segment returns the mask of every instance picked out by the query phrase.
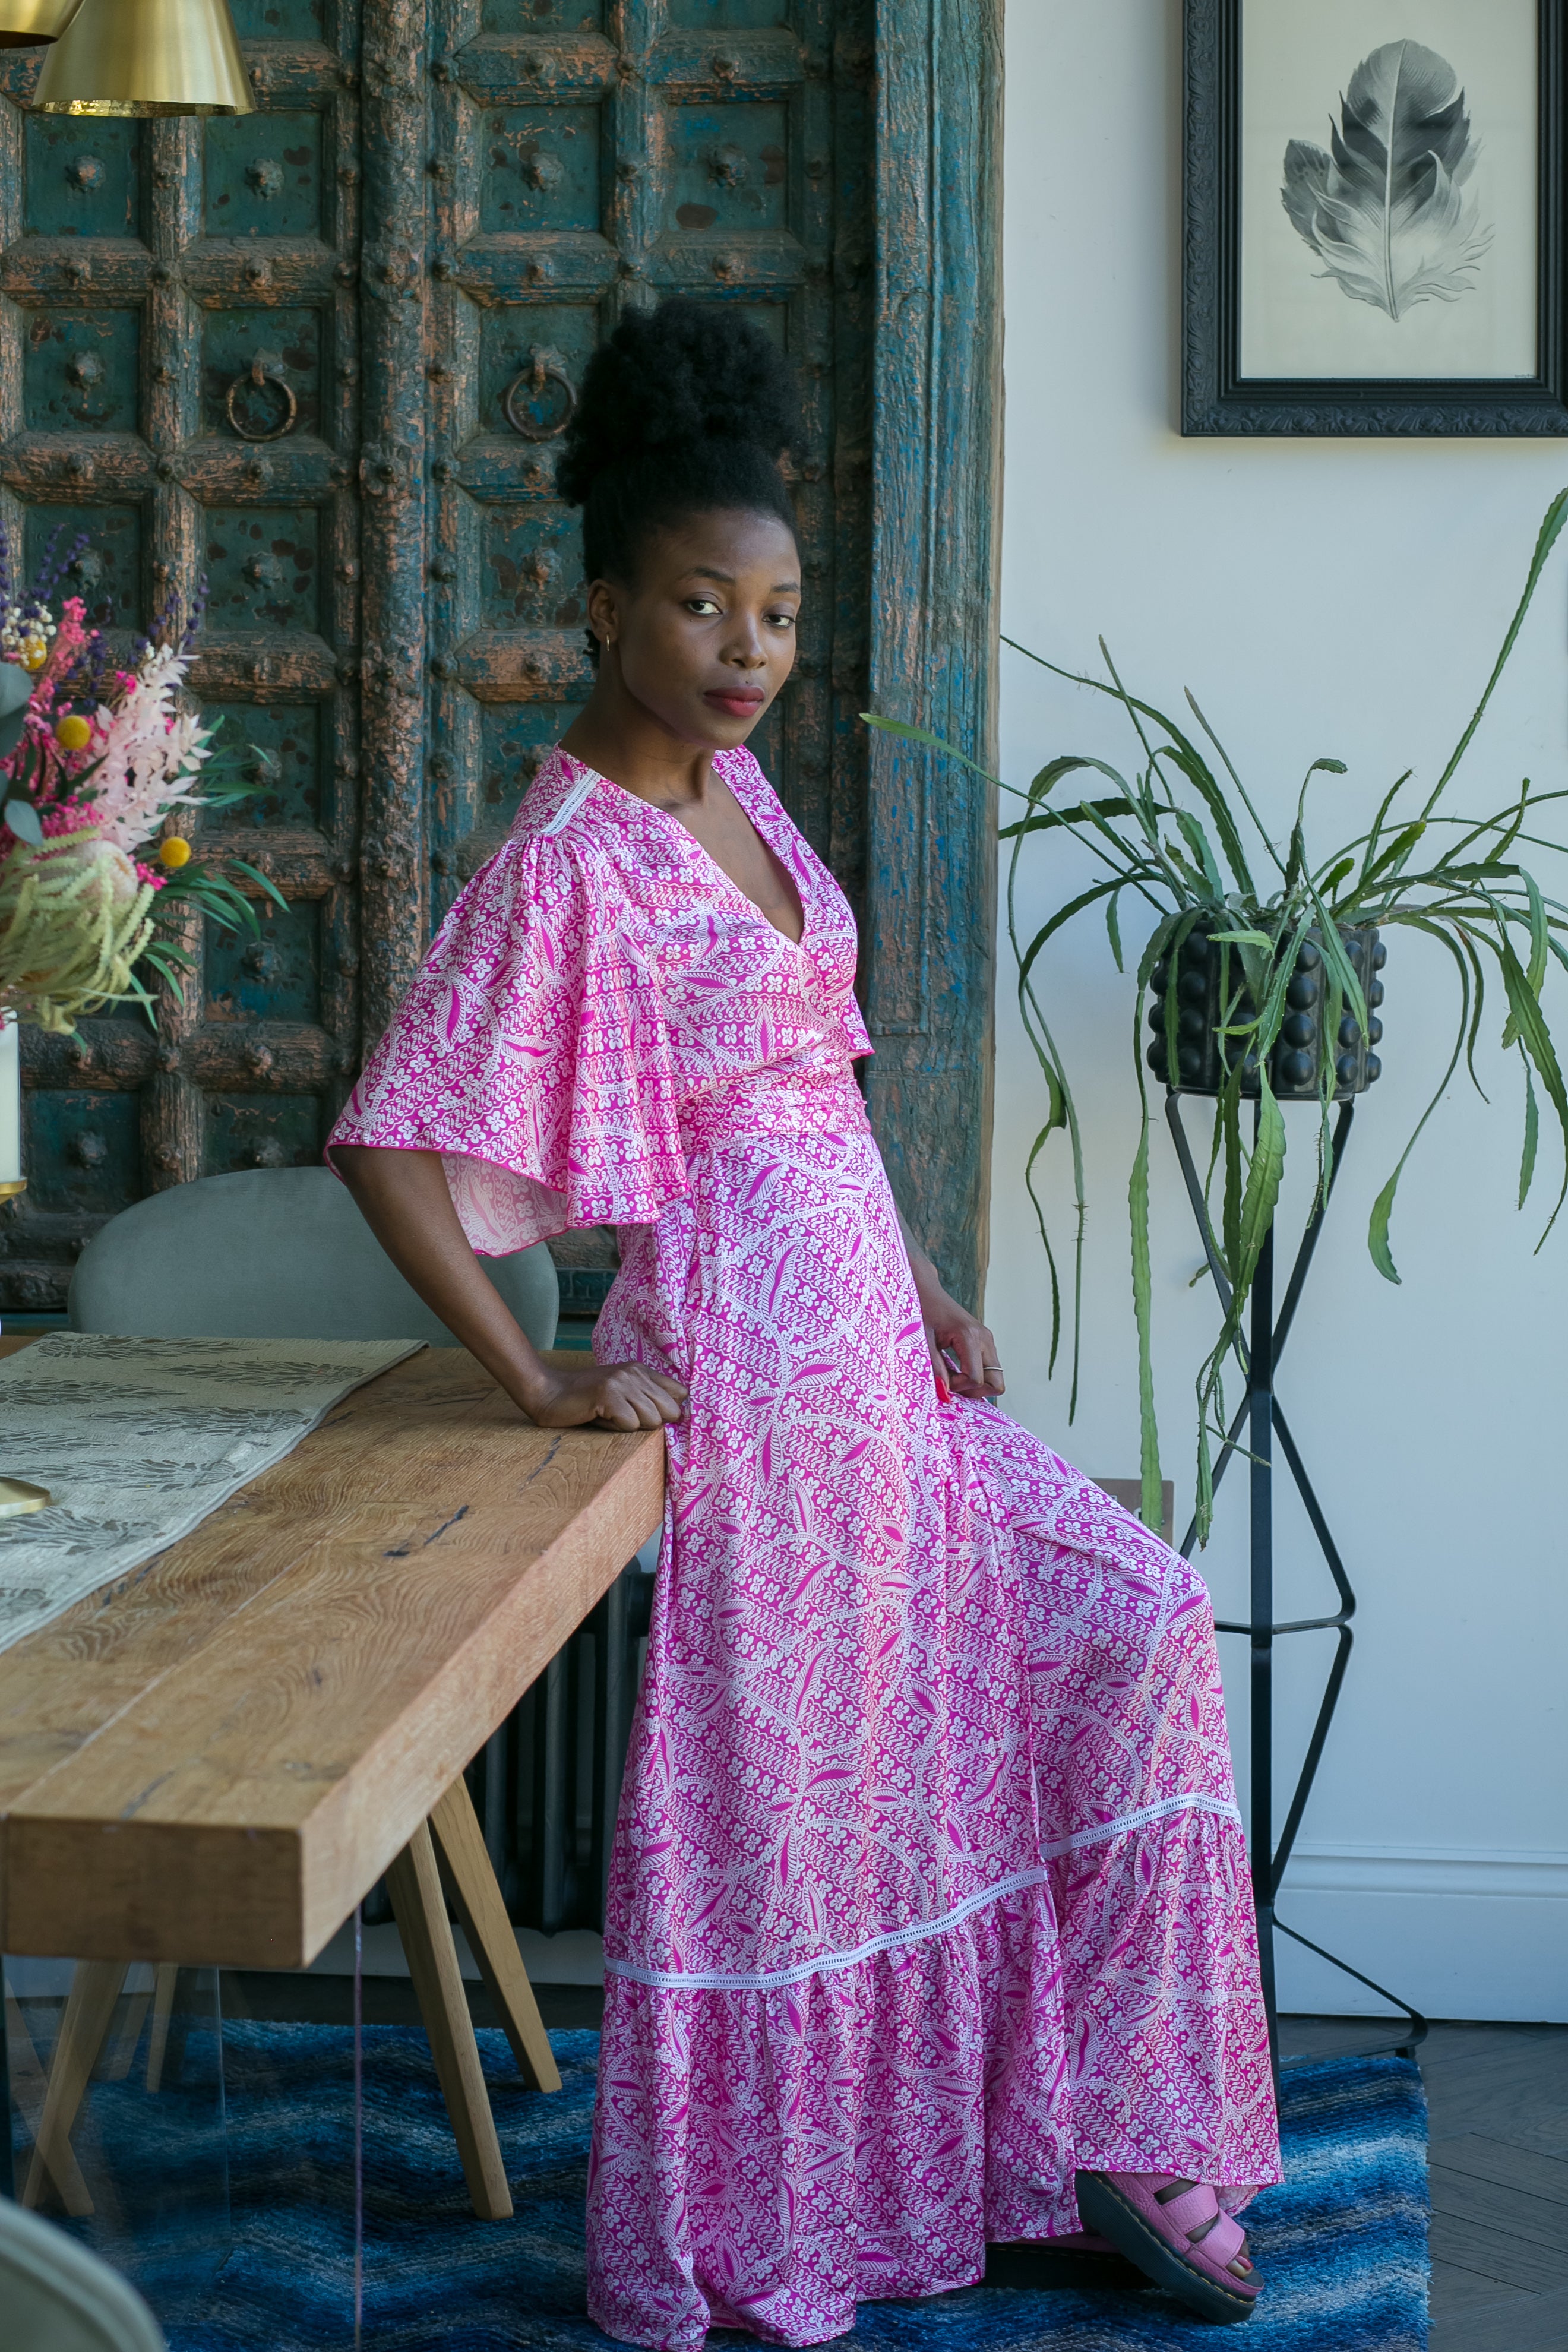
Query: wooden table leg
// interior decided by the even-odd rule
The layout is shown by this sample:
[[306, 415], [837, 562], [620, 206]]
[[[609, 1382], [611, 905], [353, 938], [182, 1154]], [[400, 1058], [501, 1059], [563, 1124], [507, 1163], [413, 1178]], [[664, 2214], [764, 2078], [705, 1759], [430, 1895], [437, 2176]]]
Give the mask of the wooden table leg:
[[74, 2162], [68, 2140], [91, 2073], [104, 2042], [127, 1969], [126, 1962], [78, 1961], [61, 2021], [50, 2065], [45, 2102], [21, 2202], [35, 2209], [41, 2200], [46, 2170], [62, 2189]]
[[[8, 2041], [10, 2079], [14, 2096], [36, 2144], [39, 2136], [47, 2093], [47, 2075], [39, 2062], [20, 2007], [9, 1991], [5, 1996], [5, 2020]], [[75, 2219], [92, 2215], [95, 2207], [68, 2141], [57, 2136], [52, 2160], [57, 2188], [67, 2213]]]
[[446, 1908], [429, 1825], [426, 1822], [386, 1871], [386, 1883], [475, 2212], [482, 2219], [506, 2219], [513, 2210]]
[[493, 2000], [520, 2069], [532, 2087], [544, 2093], [560, 2091], [561, 2080], [465, 1780], [459, 1777], [446, 1792], [428, 1819], [450, 1877], [451, 1888], [468, 1944]]

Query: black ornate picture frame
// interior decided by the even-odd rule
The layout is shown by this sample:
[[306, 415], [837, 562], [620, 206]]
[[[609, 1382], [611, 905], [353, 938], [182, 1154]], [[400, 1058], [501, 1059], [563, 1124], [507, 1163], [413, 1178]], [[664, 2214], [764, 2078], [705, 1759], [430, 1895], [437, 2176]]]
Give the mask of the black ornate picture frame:
[[[1259, 36], [1250, 64], [1255, 79], [1273, 56], [1269, 0], [1184, 0], [1183, 370], [1181, 430], [1187, 436], [1568, 436], [1568, 306], [1564, 299], [1565, 0], [1535, 0], [1533, 268], [1521, 236], [1501, 262], [1473, 161], [1489, 155], [1463, 87], [1465, 45], [1453, 43], [1458, 66], [1418, 44], [1422, 6], [1360, 13], [1367, 30], [1340, 65], [1339, 106], [1323, 121], [1321, 76], [1300, 92], [1300, 134], [1282, 145], [1272, 215], [1258, 175], [1257, 140], [1244, 152], [1243, 35], [1249, 22]], [[1430, 356], [1436, 333], [1454, 338], [1453, 317], [1480, 318], [1483, 305], [1463, 303], [1489, 268], [1510, 267], [1520, 296], [1496, 347], [1511, 360], [1505, 373], [1389, 373], [1390, 329], [1417, 319], [1412, 343]], [[1275, 336], [1273, 349], [1292, 353], [1321, 329], [1336, 372], [1258, 366], [1257, 350], [1271, 346], [1257, 322], [1294, 302], [1310, 324]], [[1494, 0], [1475, 0], [1476, 57], [1496, 76]], [[1284, 270], [1300, 267], [1279, 299], [1255, 293], [1264, 243]], [[1402, 219], [1406, 274], [1380, 278], [1366, 256], [1394, 250], [1389, 222]], [[1494, 133], [1490, 149], [1520, 186], [1524, 138]], [[1387, 188], [1404, 185], [1404, 215], [1389, 201], [1379, 244], [1377, 172], [1384, 157]], [[1338, 369], [1341, 346], [1377, 352], [1377, 373]], [[1314, 13], [1304, 0], [1282, 37], [1299, 45]], [[1529, 288], [1532, 279], [1534, 367], [1528, 368]], [[1244, 288], [1244, 205], [1252, 245]], [[1408, 223], [1426, 219], [1422, 250]], [[1396, 131], [1380, 148], [1377, 131], [1392, 122]]]

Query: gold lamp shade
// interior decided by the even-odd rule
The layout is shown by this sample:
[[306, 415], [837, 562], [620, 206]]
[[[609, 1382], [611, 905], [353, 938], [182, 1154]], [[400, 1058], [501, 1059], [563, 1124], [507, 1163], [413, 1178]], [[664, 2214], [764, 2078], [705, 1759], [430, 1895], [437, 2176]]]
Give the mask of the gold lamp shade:
[[78, 7], [80, 0], [0, 0], [0, 48], [37, 46], [58, 39]]
[[[44, 62], [31, 104], [38, 111], [84, 116], [245, 115], [253, 110], [245, 64], [226, 0], [82, 0]], [[0, 10], [19, 1], [0, 0]]]

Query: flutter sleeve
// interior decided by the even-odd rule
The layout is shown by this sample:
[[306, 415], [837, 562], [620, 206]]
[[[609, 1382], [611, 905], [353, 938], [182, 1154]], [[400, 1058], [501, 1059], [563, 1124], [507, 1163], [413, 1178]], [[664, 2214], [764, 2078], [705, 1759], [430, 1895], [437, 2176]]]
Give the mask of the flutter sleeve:
[[327, 1157], [341, 1144], [439, 1151], [464, 1232], [479, 1255], [505, 1255], [573, 1227], [650, 1222], [687, 1188], [668, 1032], [657, 985], [641, 959], [613, 877], [590, 869], [578, 850], [548, 835], [511, 839], [470, 883], [447, 918], [395, 1020], [373, 1054], [329, 1140]]

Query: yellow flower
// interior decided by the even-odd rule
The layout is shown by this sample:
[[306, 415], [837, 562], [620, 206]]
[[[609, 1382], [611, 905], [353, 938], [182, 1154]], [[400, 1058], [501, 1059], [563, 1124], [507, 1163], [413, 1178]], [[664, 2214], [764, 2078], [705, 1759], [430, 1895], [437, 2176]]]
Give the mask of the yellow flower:
[[48, 649], [47, 642], [42, 636], [28, 636], [23, 641], [21, 651], [22, 665], [30, 672], [36, 672], [43, 667], [47, 658]]
[[55, 730], [55, 740], [61, 749], [69, 752], [79, 751], [86, 748], [91, 738], [91, 726], [86, 719], [78, 715], [68, 715], [59, 719]]
[[165, 839], [160, 844], [158, 854], [160, 864], [171, 870], [181, 868], [188, 863], [193, 854], [190, 843], [182, 837], [175, 835]]

